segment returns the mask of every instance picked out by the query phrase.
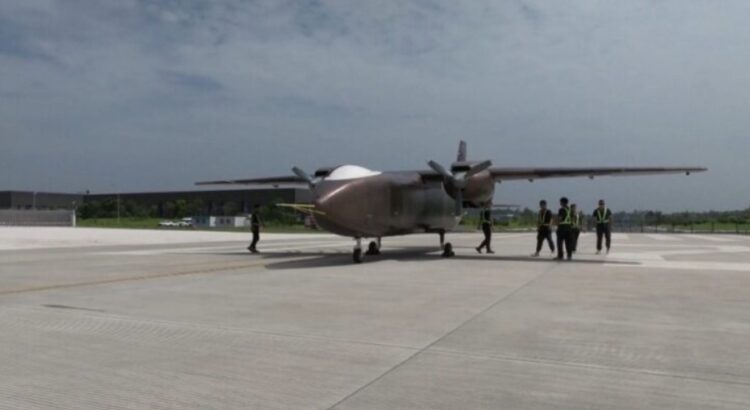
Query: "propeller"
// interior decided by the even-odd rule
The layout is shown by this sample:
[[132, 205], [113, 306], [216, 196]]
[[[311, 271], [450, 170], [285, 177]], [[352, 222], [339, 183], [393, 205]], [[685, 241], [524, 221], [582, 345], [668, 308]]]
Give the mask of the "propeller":
[[443, 166], [432, 160], [428, 162], [428, 166], [443, 177], [443, 183], [445, 191], [455, 199], [455, 208], [454, 210], [455, 216], [462, 216], [463, 210], [463, 192], [469, 179], [473, 176], [487, 169], [492, 166], [492, 162], [488, 160], [474, 164], [461, 176], [454, 174], [448, 172]]
[[314, 188], [315, 184], [315, 182], [311, 176], [303, 170], [300, 168], [296, 166], [292, 168], [293, 173], [303, 180], [308, 184], [310, 188]]

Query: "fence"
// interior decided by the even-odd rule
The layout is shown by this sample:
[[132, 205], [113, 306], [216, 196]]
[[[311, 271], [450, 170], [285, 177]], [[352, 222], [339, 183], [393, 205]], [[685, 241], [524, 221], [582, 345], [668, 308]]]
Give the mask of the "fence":
[[730, 222], [726, 223], [716, 222], [703, 222], [669, 223], [659, 224], [631, 223], [617, 224], [612, 228], [616, 231], [627, 232], [664, 233], [705, 233], [728, 234], [739, 234], [750, 235], [750, 222]]
[[76, 227], [76, 220], [75, 211], [69, 210], [0, 210], [0, 226], [69, 226]]

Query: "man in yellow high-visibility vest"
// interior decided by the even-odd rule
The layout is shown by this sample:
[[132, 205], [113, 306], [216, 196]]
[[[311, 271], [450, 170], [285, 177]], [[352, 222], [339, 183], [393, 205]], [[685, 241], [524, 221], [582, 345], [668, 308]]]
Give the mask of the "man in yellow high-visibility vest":
[[613, 219], [611, 210], [607, 208], [603, 199], [598, 201], [598, 208], [593, 212], [593, 217], [596, 224], [597, 244], [597, 254], [600, 254], [602, 250], [602, 242], [605, 238], [606, 250], [609, 254], [611, 246], [611, 230]]
[[536, 252], [531, 256], [538, 257], [546, 239], [553, 256], [555, 252], [555, 246], [551, 236], [552, 228], [551, 229], [552, 221], [552, 212], [548, 209], [546, 200], [540, 200], [539, 205], [540, 209], [537, 218], [537, 239]]
[[570, 208], [572, 217], [572, 233], [571, 231], [572, 249], [574, 254], [577, 250], [577, 246], [579, 237], [581, 232], [583, 228], [583, 215], [581, 211], [579, 211], [576, 204], [571, 204]]
[[[556, 260], [563, 260], [566, 255], [568, 260], [572, 260], [572, 254], [573, 250], [572, 245], [572, 215], [571, 210], [568, 205], [570, 201], [565, 197], [560, 198], [560, 208], [558, 213], [557, 226], [557, 250], [558, 252]], [[565, 254], [564, 256], [563, 246], [565, 250]]]

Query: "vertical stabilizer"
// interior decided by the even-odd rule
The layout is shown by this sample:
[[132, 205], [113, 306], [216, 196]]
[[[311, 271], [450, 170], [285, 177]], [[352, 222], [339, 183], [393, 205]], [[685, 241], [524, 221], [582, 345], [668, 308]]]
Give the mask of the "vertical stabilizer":
[[466, 142], [462, 140], [459, 144], [458, 152], [457, 157], [457, 162], [463, 162], [467, 161], [467, 146]]

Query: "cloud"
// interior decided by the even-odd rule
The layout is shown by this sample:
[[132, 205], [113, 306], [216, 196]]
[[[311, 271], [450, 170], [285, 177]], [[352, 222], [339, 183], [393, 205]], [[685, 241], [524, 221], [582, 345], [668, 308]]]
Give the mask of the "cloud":
[[[637, 186], [624, 181], [499, 186], [505, 202], [534, 203], [541, 191], [572, 190], [566, 194], [582, 198], [608, 196], [627, 207], [741, 207], [750, 203], [749, 193], [724, 188], [742, 185], [750, 167], [740, 153], [749, 150], [747, 107], [750, 59], [744, 50], [750, 39], [746, 24], [750, 9], [745, 1], [729, 0], [719, 6], [709, 1], [558, 2], [534, 1], [483, 2], [438, 0], [365, 2], [268, 0], [174, 1], [5, 0], [0, 5], [0, 132], [4, 148], [0, 154], [0, 184], [43, 189], [109, 189], [114, 180], [123, 190], [187, 188], [193, 180], [284, 173], [292, 163], [312, 169], [322, 164], [353, 162], [384, 169], [421, 167], [427, 159], [451, 160], [459, 138], [467, 139], [476, 158], [492, 158], [497, 165], [638, 165], [696, 163], [717, 169], [708, 175], [677, 182], [669, 178], [639, 179]], [[178, 164], [169, 159], [172, 154], [191, 159]], [[666, 194], [663, 186], [685, 189]], [[29, 157], [40, 166], [29, 172]]]
[[162, 79], [168, 83], [188, 90], [207, 93], [219, 91], [223, 88], [219, 82], [209, 76], [197, 74], [190, 74], [167, 70], [162, 70], [159, 74]]

